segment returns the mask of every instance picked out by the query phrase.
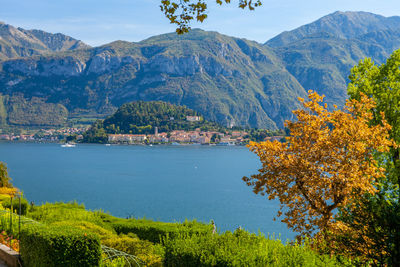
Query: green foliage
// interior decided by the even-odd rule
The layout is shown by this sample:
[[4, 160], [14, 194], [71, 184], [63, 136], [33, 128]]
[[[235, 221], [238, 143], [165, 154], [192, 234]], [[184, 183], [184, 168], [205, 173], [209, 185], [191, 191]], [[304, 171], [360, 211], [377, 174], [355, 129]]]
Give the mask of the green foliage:
[[102, 245], [116, 249], [138, 257], [141, 260], [145, 262], [150, 266], [155, 266], [162, 261], [161, 254], [162, 256], [162, 251], [152, 243], [145, 240], [141, 240], [133, 234], [123, 235], [118, 235], [114, 233], [114, 231], [106, 229], [102, 227], [92, 223], [85, 221], [60, 221], [51, 224], [52, 226], [69, 227], [74, 227], [83, 230], [83, 231], [92, 233], [99, 236]]
[[[26, 215], [29, 205], [28, 201], [24, 198], [21, 198], [21, 214], [20, 211], [19, 199], [14, 197], [12, 201], [12, 207], [13, 212], [17, 214]], [[0, 201], [1, 204], [4, 208], [9, 209], [11, 208], [11, 200], [9, 196], [7, 199], [1, 200]]]
[[[350, 81], [348, 88], [348, 93], [351, 98], [358, 99], [362, 93], [373, 98], [376, 103], [376, 107], [372, 110], [374, 117], [370, 124], [376, 125], [381, 123], [383, 116], [392, 127], [390, 133], [390, 137], [398, 146], [392, 146], [389, 153], [375, 155], [380, 160], [383, 167], [386, 167], [386, 178], [376, 183], [377, 191], [375, 195], [368, 195], [360, 196], [357, 210], [346, 209], [342, 210], [342, 220], [353, 229], [362, 233], [363, 238], [367, 237], [371, 241], [371, 245], [368, 249], [368, 258], [374, 260], [375, 264], [383, 265], [396, 266], [400, 264], [400, 237], [398, 229], [400, 229], [400, 149], [400, 122], [399, 118], [400, 108], [400, 50], [396, 50], [387, 60], [385, 64], [377, 65], [369, 58], [362, 61], [351, 70]], [[356, 256], [365, 256], [365, 252], [355, 245], [352, 245], [350, 252]], [[343, 237], [348, 244], [356, 244], [358, 238]]]
[[154, 243], [159, 243], [163, 237], [168, 235], [171, 239], [181, 234], [204, 234], [212, 232], [212, 226], [197, 222], [198, 221], [186, 221], [182, 223], [173, 223], [157, 222], [149, 220], [143, 219], [131, 219], [127, 220], [121, 219], [110, 223], [117, 233], [121, 233], [125, 234], [134, 233], [141, 239], [150, 241]]
[[[350, 81], [348, 88], [348, 93], [351, 98], [359, 99], [361, 92], [373, 98], [376, 103], [376, 107], [373, 111], [374, 117], [372, 124], [380, 124], [383, 114], [388, 123], [392, 126], [390, 134], [391, 138], [398, 144], [400, 144], [400, 119], [399, 121], [400, 106], [400, 50], [396, 50], [388, 59], [386, 63], [379, 66], [376, 65], [368, 58], [361, 62], [351, 70]], [[393, 147], [387, 162], [389, 165], [387, 167], [391, 173], [389, 174], [394, 183], [399, 184], [398, 178], [400, 177], [400, 148]]]
[[85, 210], [84, 204], [80, 205], [76, 202], [68, 203], [47, 203], [40, 206], [36, 206], [32, 207], [27, 216], [37, 221], [50, 224], [51, 223], [63, 221], [73, 221], [78, 222], [82, 221], [89, 222], [107, 228], [107, 225], [103, 222], [102, 217], [102, 211], [93, 211], [95, 212]]
[[[18, 228], [19, 219], [15, 214], [11, 215], [9, 211], [1, 210], [0, 211], [0, 230], [2, 231], [6, 231], [8, 234], [13, 235], [13, 236], [18, 238], [19, 237]], [[11, 220], [10, 221], [10, 216], [11, 216]]]
[[8, 124], [18, 125], [55, 126], [63, 125], [66, 121], [68, 116], [68, 110], [61, 104], [47, 103], [41, 98], [33, 97], [29, 100], [25, 98], [21, 95], [15, 95], [10, 97], [7, 104], [8, 110]]
[[[23, 229], [21, 248], [21, 252], [28, 253], [22, 258], [28, 262], [33, 262], [32, 266], [55, 266], [52, 262], [43, 262], [43, 257], [49, 257], [51, 261], [57, 260], [67, 266], [73, 266], [80, 258], [74, 256], [78, 251], [68, 246], [86, 233], [89, 238], [93, 237], [103, 245], [135, 256], [145, 262], [147, 266], [211, 266], [345, 266], [350, 264], [346, 261], [341, 262], [333, 258], [319, 255], [312, 251], [308, 247], [295, 244], [282, 245], [281, 241], [271, 240], [240, 230], [233, 233], [229, 232], [219, 235], [218, 233], [212, 234], [212, 226], [192, 221], [186, 221], [182, 223], [172, 223], [156, 222], [144, 219], [126, 219], [118, 218], [102, 212], [86, 211], [83, 205], [75, 203], [56, 203], [33, 207], [28, 215], [44, 223], [50, 223], [50, 225], [40, 225]], [[100, 267], [108, 264], [112, 266], [123, 266], [127, 264], [123, 258], [115, 258], [100, 263]], [[81, 245], [78, 241], [78, 247], [88, 248], [82, 254], [90, 255], [89, 249], [97, 251], [97, 245]], [[91, 256], [87, 258], [82, 256], [87, 261], [75, 266], [85, 266]], [[58, 254], [61, 250], [65, 250], [65, 258]], [[51, 248], [47, 247], [48, 242], [52, 244]], [[50, 257], [47, 253], [53, 253]]]
[[148, 102], [140, 101], [128, 103], [121, 106], [116, 113], [104, 120], [103, 127], [107, 133], [116, 134], [153, 134], [156, 126], [159, 132], [166, 132], [174, 130], [193, 130], [197, 128], [206, 127], [213, 129], [217, 129], [221, 128], [217, 124], [206, 121], [203, 119], [198, 122], [191, 122], [186, 120], [186, 116], [200, 116], [198, 113], [184, 106], [179, 106], [159, 101], [152, 101]]
[[283, 131], [285, 130], [277, 130], [273, 131], [264, 129], [249, 129], [248, 132], [248, 136], [245, 136], [245, 138], [249, 138], [251, 141], [258, 142], [264, 141], [266, 137], [277, 136], [283, 136], [287, 134]]
[[100, 267], [125, 267], [130, 265], [124, 257], [117, 257], [110, 259], [107, 258], [107, 255], [105, 255], [104, 254], [103, 259], [100, 264]]
[[127, 253], [135, 256], [146, 263], [147, 266], [162, 266], [162, 248], [160, 245], [156, 245], [146, 240], [141, 240], [136, 236], [132, 234], [126, 235], [114, 236], [105, 240], [101, 243], [107, 246]]
[[101, 254], [100, 241], [98, 237], [92, 233], [77, 229], [73, 227], [61, 226], [42, 226], [36, 225], [30, 227], [24, 228], [21, 233], [20, 242], [20, 253], [25, 266], [31, 266], [97, 266], [100, 264]]
[[175, 130], [184, 130], [189, 131], [198, 128], [202, 130], [213, 130], [218, 131], [224, 128], [215, 123], [209, 122], [203, 119], [197, 122], [191, 122], [186, 120], [186, 116], [199, 116], [198, 113], [183, 106], [179, 106], [159, 101], [152, 101], [148, 102], [140, 101], [129, 103], [123, 105], [112, 115], [107, 118], [103, 121], [99, 120], [94, 123], [83, 135], [83, 142], [92, 143], [107, 143], [107, 134], [154, 134], [156, 126], [159, 132], [167, 132]]
[[103, 127], [103, 121], [101, 120], [97, 120], [87, 131], [83, 133], [83, 142], [90, 143], [107, 143], [108, 139], [107, 133]]
[[11, 180], [11, 178], [9, 177], [6, 164], [2, 162], [0, 162], [0, 187], [12, 187]]
[[106, 229], [100, 226], [90, 222], [86, 221], [78, 221], [74, 220], [76, 221], [60, 221], [52, 223], [51, 225], [58, 226], [62, 226], [75, 227], [79, 229], [83, 230], [86, 232], [90, 232], [94, 234], [98, 235], [101, 241], [106, 240], [112, 238], [117, 235], [111, 230]]
[[164, 266], [183, 266], [187, 267], [210, 266], [345, 266], [350, 264], [346, 262], [339, 262], [335, 259], [328, 256], [322, 256], [317, 254], [307, 247], [295, 244], [293, 245], [284, 245], [279, 241], [266, 239], [265, 237], [252, 234], [242, 230], [237, 230], [233, 233], [227, 232], [221, 235], [214, 234], [202, 235], [193, 235], [189, 236], [184, 234], [178, 236], [173, 239], [165, 237], [163, 241], [165, 248]]
[[374, 195], [368, 195], [360, 196], [355, 208], [354, 209], [346, 208], [340, 210], [340, 217], [337, 218], [353, 230], [357, 234], [353, 235], [346, 233], [337, 233], [333, 238], [335, 241], [345, 245], [350, 248], [345, 251], [339, 249], [335, 250], [335, 254], [349, 256], [358, 259], [366, 265], [373, 264], [381, 266], [399, 266], [400, 252], [398, 249], [400, 246], [400, 235], [399, 226], [400, 210], [398, 190], [380, 187], [378, 192]]

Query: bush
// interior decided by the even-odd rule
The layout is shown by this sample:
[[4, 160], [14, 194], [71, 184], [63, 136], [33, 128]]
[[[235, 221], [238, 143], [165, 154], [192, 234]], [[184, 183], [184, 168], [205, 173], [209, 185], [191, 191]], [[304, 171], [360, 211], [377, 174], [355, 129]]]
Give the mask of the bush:
[[162, 251], [152, 243], [146, 240], [141, 240], [134, 234], [123, 235], [119, 236], [111, 231], [89, 222], [68, 221], [56, 222], [51, 225], [58, 226], [62, 226], [75, 227], [85, 231], [90, 232], [99, 236], [101, 241], [101, 244], [127, 253], [133, 255], [137, 257], [142, 261], [146, 262], [147, 266], [161, 266], [162, 260]]
[[85, 210], [85, 207], [82, 203], [81, 205], [75, 202], [67, 203], [62, 203], [61, 202], [52, 204], [48, 203], [40, 206], [34, 206], [28, 214], [27, 216], [37, 221], [48, 223], [52, 223], [62, 221], [84, 221], [93, 223], [102, 227], [108, 227], [103, 221], [101, 216], [102, 212], [100, 211], [91, 211]]
[[[21, 198], [21, 215], [26, 215], [29, 205], [27, 200], [23, 198]], [[12, 202], [12, 209], [16, 214], [20, 214], [19, 207], [19, 200], [18, 198], [14, 198]], [[1, 201], [1, 205], [6, 209], [11, 209], [11, 201], [10, 197], [8, 197]]]
[[165, 253], [164, 266], [186, 266], [184, 267], [199, 266], [345, 266], [346, 264], [342, 262], [337, 262], [336, 259], [326, 256], [321, 256], [305, 246], [295, 245], [283, 245], [279, 240], [269, 240], [262, 236], [258, 236], [239, 229], [233, 233], [227, 232], [221, 235], [181, 235], [172, 239], [168, 237], [164, 238]]
[[133, 235], [129, 234], [131, 235], [125, 236], [127, 235], [116, 236], [102, 241], [102, 245], [103, 244], [107, 246], [127, 253], [135, 256], [146, 263], [146, 266], [162, 266], [162, 248], [156, 246], [152, 243], [146, 240], [141, 240]]
[[25, 228], [21, 231], [20, 244], [20, 253], [25, 266], [99, 266], [101, 257], [101, 250], [100, 241], [97, 235], [76, 228], [64, 226], [50, 226], [36, 225]]
[[111, 225], [118, 234], [123, 233], [123, 234], [134, 233], [141, 239], [150, 241], [154, 243], [160, 243], [161, 239], [168, 235], [171, 239], [180, 234], [204, 234], [212, 232], [212, 226], [194, 221], [186, 221], [183, 223], [173, 223], [157, 222], [149, 220], [141, 219], [120, 219], [110, 223]]
[[79, 229], [83, 230], [86, 232], [90, 232], [98, 235], [101, 241], [107, 239], [111, 238], [116, 235], [115, 233], [109, 230], [102, 228], [102, 227], [92, 223], [84, 221], [63, 221], [59, 222], [56, 222], [50, 225], [56, 226], [60, 226], [75, 227]]

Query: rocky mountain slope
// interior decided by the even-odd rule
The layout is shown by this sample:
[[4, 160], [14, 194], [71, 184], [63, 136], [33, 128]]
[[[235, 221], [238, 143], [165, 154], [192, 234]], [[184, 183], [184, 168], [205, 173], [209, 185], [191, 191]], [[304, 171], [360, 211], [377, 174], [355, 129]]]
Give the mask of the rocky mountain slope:
[[49, 33], [39, 30], [27, 30], [20, 28], [16, 28], [10, 25], [0, 22], [0, 60], [4, 60], [19, 57], [25, 57], [35, 55], [40, 55], [52, 52], [72, 50], [76, 49], [89, 48], [89, 46], [78, 40], [60, 33], [54, 34]]
[[327, 103], [342, 105], [347, 97], [346, 89], [351, 68], [358, 63], [360, 59], [370, 57], [377, 63], [382, 63], [395, 50], [400, 48], [400, 17], [385, 17], [365, 12], [335, 12], [312, 23], [300, 27], [292, 31], [282, 33], [264, 44], [269, 47], [273, 47], [278, 57], [282, 59], [286, 68], [299, 82], [307, 90], [311, 89], [327, 95]]
[[266, 44], [271, 47], [281, 47], [314, 35], [322, 33], [328, 33], [337, 38], [344, 39], [350, 39], [358, 37], [368, 33], [389, 30], [399, 30], [400, 24], [400, 17], [396, 16], [392, 17], [387, 17], [367, 12], [344, 12], [338, 11], [325, 16], [309, 24], [301, 26], [291, 31], [286, 31], [267, 41]]
[[157, 36], [137, 43], [119, 41], [96, 48], [63, 52], [49, 56], [40, 56], [3, 61], [0, 82], [1, 93], [8, 95], [18, 92], [28, 98], [34, 97], [45, 98], [47, 102], [63, 104], [71, 114], [85, 112], [107, 113], [124, 103], [136, 100], [160, 100], [180, 105], [185, 105], [203, 114], [207, 119], [220, 122], [224, 125], [230, 124], [275, 129], [283, 126], [283, 120], [292, 116], [291, 109], [298, 106], [297, 97], [305, 95], [305, 91], [297, 81], [285, 68], [271, 49], [254, 42], [222, 35], [218, 33], [194, 30], [187, 34], [179, 37], [174, 33]]
[[[3, 96], [3, 111], [0, 119], [14, 125], [54, 125], [64, 123], [68, 118], [91, 114], [102, 116], [109, 114], [124, 103], [137, 100], [159, 100], [186, 106], [203, 114], [206, 119], [228, 125], [235, 125], [274, 129], [282, 127], [284, 120], [292, 118], [291, 110], [300, 107], [296, 97], [304, 97], [310, 88], [326, 95], [328, 103], [341, 105], [345, 101], [347, 78], [351, 69], [360, 59], [371, 57], [378, 63], [382, 62], [396, 49], [400, 48], [400, 17], [387, 18], [364, 12], [337, 12], [289, 32], [284, 32], [263, 45], [255, 42], [196, 29], [180, 37], [173, 33], [156, 36], [137, 43], [118, 41], [95, 48], [81, 47], [78, 43], [58, 42], [54, 36], [50, 37], [39, 31], [27, 31], [53, 53], [47, 54], [34, 53], [29, 57], [4, 60], [0, 65], [0, 92]], [[24, 116], [25, 107], [30, 107], [29, 114], [34, 113], [38, 105], [42, 106], [40, 114], [59, 114], [59, 118], [50, 120], [45, 117], [17, 120], [18, 116]]]

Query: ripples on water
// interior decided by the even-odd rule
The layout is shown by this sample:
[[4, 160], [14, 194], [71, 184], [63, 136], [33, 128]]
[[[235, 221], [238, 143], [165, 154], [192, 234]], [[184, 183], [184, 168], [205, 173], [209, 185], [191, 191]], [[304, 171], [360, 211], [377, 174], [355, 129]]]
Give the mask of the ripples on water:
[[0, 161], [6, 162], [15, 186], [22, 188], [27, 198], [37, 203], [75, 200], [91, 209], [101, 209], [119, 217], [144, 217], [164, 221], [183, 221], [185, 218], [208, 222], [213, 218], [220, 230], [233, 230], [240, 226], [252, 232], [280, 233], [283, 240], [294, 236], [283, 223], [272, 221], [278, 209], [278, 203], [253, 193], [240, 178], [256, 173], [260, 165], [258, 158], [245, 147], [172, 146], [124, 146], [78, 145], [74, 148], [63, 148], [57, 144], [15, 143], [0, 143]]

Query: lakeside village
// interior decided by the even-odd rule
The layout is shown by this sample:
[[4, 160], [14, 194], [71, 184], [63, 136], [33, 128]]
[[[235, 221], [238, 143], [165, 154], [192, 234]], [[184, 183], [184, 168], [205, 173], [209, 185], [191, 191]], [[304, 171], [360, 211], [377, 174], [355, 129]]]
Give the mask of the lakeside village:
[[[169, 132], [158, 132], [158, 127], [155, 127], [153, 134], [108, 134], [108, 144], [139, 144], [143, 145], [158, 144], [187, 144], [210, 145], [224, 145], [228, 146], [235, 145], [244, 145], [248, 143], [251, 138], [248, 132], [243, 130], [228, 130], [224, 132], [212, 131], [203, 131], [199, 128], [192, 131], [176, 130]], [[44, 129], [40, 129], [36, 133], [24, 134], [16, 134], [12, 133], [8, 134], [0, 134], [0, 140], [13, 141], [25, 141], [48, 142], [60, 142], [71, 141], [82, 142], [84, 133], [89, 127], [82, 127], [80, 128]], [[285, 136], [266, 136], [264, 140], [280, 140]], [[187, 121], [195, 121], [197, 116], [187, 116]]]
[[83, 138], [83, 134], [89, 127], [78, 127], [80, 128], [70, 127], [72, 128], [50, 129], [41, 129], [34, 132], [36, 133], [29, 133], [25, 134], [17, 133], [6, 133], [0, 134], [0, 140], [13, 141], [26, 141], [47, 142], [59, 142], [66, 139], [69, 136], [76, 136], [78, 140]]

